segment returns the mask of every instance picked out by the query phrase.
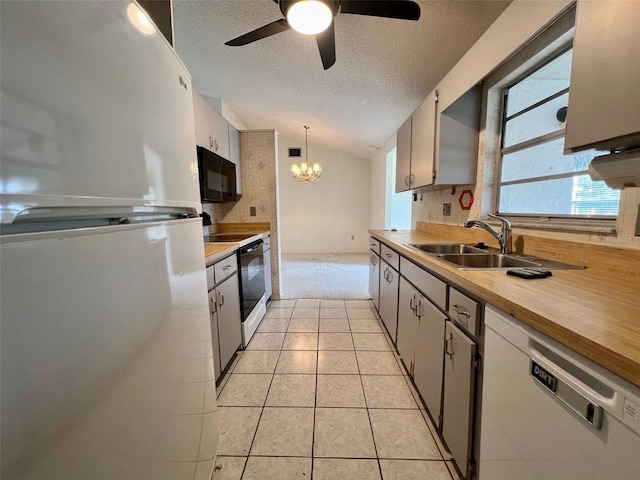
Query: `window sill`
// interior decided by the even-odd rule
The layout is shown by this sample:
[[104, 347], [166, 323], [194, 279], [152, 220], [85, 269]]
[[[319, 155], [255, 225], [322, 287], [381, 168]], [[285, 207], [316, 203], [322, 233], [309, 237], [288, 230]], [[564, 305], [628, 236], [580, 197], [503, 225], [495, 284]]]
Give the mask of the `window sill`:
[[611, 236], [616, 236], [617, 234], [615, 221], [599, 221], [568, 223], [562, 223], [555, 221], [538, 221], [519, 219], [510, 219], [513, 228], [532, 230], [541, 230], [554, 232], [575, 233], [590, 233]]

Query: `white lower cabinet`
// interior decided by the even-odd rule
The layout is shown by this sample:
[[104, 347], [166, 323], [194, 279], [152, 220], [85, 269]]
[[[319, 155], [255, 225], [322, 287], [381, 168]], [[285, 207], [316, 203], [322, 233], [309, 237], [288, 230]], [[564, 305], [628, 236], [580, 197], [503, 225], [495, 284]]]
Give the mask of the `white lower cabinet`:
[[410, 374], [413, 375], [414, 367], [414, 355], [415, 341], [418, 324], [418, 321], [413, 308], [413, 304], [417, 291], [404, 277], [401, 277], [399, 285], [398, 313], [397, 336], [397, 349], [400, 356]]
[[270, 235], [262, 240], [264, 240], [264, 254], [265, 278], [265, 300], [269, 300], [271, 297], [273, 292], [272, 283], [270, 244], [271, 239]]
[[241, 334], [241, 321], [238, 277], [236, 273], [224, 281], [216, 287], [217, 297], [218, 331], [221, 368], [225, 369], [235, 353], [241, 345], [242, 341]]
[[379, 314], [393, 342], [396, 343], [396, 336], [398, 313], [398, 290], [400, 274], [385, 261], [381, 259], [379, 267], [380, 268], [379, 291]]
[[381, 261], [379, 255], [372, 250], [370, 250], [369, 253], [370, 258], [369, 271], [369, 293], [373, 301], [375, 308], [379, 310], [379, 298], [380, 276], [380, 263]]
[[407, 367], [432, 417], [439, 423], [441, 407], [444, 342], [444, 332], [446, 316], [403, 277], [400, 278], [399, 293], [397, 344], [399, 354]]
[[451, 322], [447, 320], [445, 330], [444, 390], [443, 400], [442, 434], [456, 463], [462, 472], [466, 472], [468, 468], [472, 442], [471, 435], [474, 417], [474, 399], [476, 375], [476, 365], [475, 367], [477, 345]]
[[416, 346], [414, 356], [414, 382], [434, 420], [439, 423], [441, 407], [444, 342], [444, 338], [446, 317], [431, 302], [420, 295], [417, 295], [416, 314], [418, 318], [418, 329], [416, 335]]
[[209, 292], [209, 300], [215, 379], [218, 380], [242, 343], [239, 285], [236, 259], [234, 255], [222, 260], [213, 265], [207, 267], [207, 276]]
[[221, 375], [220, 354], [218, 328], [218, 314], [215, 307], [216, 303], [217, 292], [214, 288], [209, 291], [209, 297], [210, 319], [212, 340], [214, 371], [214, 379], [217, 380]]

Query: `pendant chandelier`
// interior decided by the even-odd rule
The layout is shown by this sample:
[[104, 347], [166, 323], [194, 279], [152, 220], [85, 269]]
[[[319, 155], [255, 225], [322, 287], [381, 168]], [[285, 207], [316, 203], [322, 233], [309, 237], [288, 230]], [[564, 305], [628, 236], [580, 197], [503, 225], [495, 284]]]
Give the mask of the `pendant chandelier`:
[[309, 126], [304, 125], [305, 131], [305, 161], [298, 166], [297, 164], [293, 164], [291, 169], [294, 179], [301, 182], [303, 181], [307, 182], [318, 181], [322, 170], [319, 163], [314, 163], [312, 167], [308, 162], [308, 138], [307, 138]]

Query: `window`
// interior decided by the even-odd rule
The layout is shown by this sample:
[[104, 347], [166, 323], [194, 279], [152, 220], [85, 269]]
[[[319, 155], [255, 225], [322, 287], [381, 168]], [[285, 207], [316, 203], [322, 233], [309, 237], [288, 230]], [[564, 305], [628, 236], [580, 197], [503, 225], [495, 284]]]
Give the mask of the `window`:
[[497, 210], [498, 214], [521, 216], [609, 219], [617, 216], [620, 191], [609, 189], [603, 182], [593, 182], [588, 175], [588, 166], [593, 157], [606, 153], [593, 150], [563, 156], [566, 109], [568, 101], [572, 50], [567, 49], [506, 88], [504, 93]]

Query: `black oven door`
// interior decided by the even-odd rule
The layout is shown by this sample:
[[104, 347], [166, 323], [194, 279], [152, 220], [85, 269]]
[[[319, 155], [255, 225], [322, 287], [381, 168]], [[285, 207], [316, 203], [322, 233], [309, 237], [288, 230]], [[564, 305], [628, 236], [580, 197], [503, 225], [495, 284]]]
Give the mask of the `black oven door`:
[[239, 259], [241, 275], [242, 319], [243, 322], [247, 319], [264, 294], [265, 292], [265, 283], [264, 248], [264, 244], [263, 240], [259, 240], [239, 249]]

